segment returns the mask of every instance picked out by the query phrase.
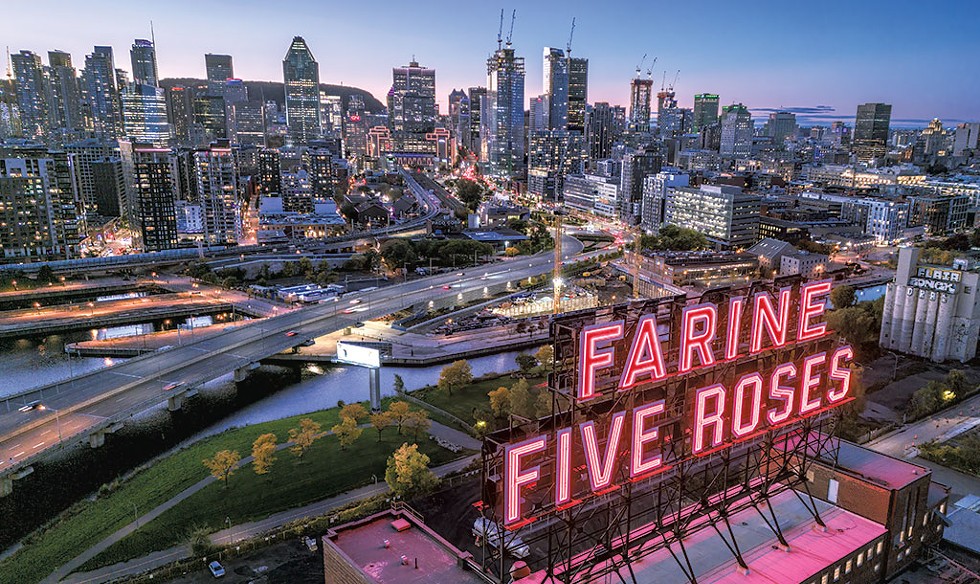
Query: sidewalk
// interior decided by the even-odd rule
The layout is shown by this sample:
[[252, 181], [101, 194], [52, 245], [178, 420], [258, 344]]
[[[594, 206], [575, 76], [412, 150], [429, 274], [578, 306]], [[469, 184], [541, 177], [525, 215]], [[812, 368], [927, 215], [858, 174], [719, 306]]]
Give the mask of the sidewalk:
[[[153, 553], [147, 556], [84, 573], [72, 573], [88, 561], [163, 513], [217, 480], [212, 476], [208, 476], [128, 525], [122, 528], [58, 569], [42, 582], [48, 583], [69, 582], [78, 584], [106, 581], [151, 570], [190, 556], [190, 546], [186, 544]], [[231, 527], [211, 534], [211, 541], [217, 545], [226, 545], [253, 537], [290, 522], [305, 517], [321, 515], [331, 510], [368, 497], [383, 493], [389, 489], [380, 476], [378, 482], [302, 507], [275, 513], [264, 519]], [[429, 433], [471, 449], [478, 449], [480, 445], [474, 438], [433, 421]], [[433, 472], [440, 477], [462, 470], [479, 456], [475, 455], [434, 468]], [[252, 456], [242, 458], [239, 467], [244, 466], [252, 462]], [[277, 446], [277, 451], [286, 448], [291, 444], [285, 443]]]

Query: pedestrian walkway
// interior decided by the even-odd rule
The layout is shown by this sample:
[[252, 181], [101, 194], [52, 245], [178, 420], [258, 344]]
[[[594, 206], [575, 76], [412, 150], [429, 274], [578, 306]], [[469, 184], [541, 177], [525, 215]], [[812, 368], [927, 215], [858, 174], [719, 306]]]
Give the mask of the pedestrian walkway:
[[[87, 573], [73, 574], [78, 568], [139, 528], [217, 480], [212, 476], [208, 476], [109, 536], [59, 568], [42, 582], [49, 583], [70, 582], [75, 584], [101, 582], [137, 574], [163, 566], [190, 556], [190, 546], [185, 544], [151, 554], [145, 557], [106, 567]], [[386, 492], [388, 488], [383, 479], [374, 484], [363, 487], [302, 507], [273, 514], [262, 520], [234, 526], [211, 534], [211, 541], [217, 545], [226, 545], [247, 539], [301, 518], [320, 515], [353, 502]], [[433, 421], [429, 433], [470, 449], [479, 449], [479, 442], [463, 433]], [[440, 477], [457, 472], [472, 463], [478, 457], [475, 455], [434, 468], [433, 472]], [[239, 466], [245, 466], [254, 459], [250, 456], [242, 458]], [[277, 444], [277, 451], [289, 447], [291, 443]], [[370, 427], [366, 423], [360, 427]], [[328, 435], [333, 432], [326, 432], [322, 435]]]

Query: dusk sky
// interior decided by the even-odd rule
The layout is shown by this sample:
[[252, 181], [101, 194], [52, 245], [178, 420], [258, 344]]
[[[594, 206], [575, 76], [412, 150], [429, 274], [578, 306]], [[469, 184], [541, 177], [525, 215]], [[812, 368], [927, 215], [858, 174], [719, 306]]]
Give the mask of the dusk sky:
[[[690, 107], [696, 92], [718, 92], [724, 105], [740, 100], [758, 113], [768, 107], [797, 110], [802, 123], [852, 118], [858, 102], [881, 101], [893, 104], [893, 127], [940, 117], [947, 126], [963, 121], [980, 119], [980, 69], [975, 60], [980, 51], [980, 3], [960, 0], [933, 4], [907, 1], [736, 2], [708, 0], [697, 3], [547, 1], [518, 4], [513, 46], [527, 61], [526, 97], [541, 93], [541, 55], [543, 46], [565, 47], [572, 17], [577, 18], [572, 54], [590, 58], [589, 100], [627, 105], [629, 80], [644, 53], [648, 53], [645, 70], [655, 55], [659, 58], [653, 73], [658, 89], [665, 70], [668, 84], [681, 69], [676, 89], [681, 106]], [[204, 77], [204, 52], [232, 54], [237, 76], [247, 80], [282, 80], [281, 61], [294, 34], [304, 36], [319, 62], [321, 82], [359, 86], [382, 100], [391, 83], [391, 67], [408, 63], [413, 54], [422, 65], [437, 69], [437, 92], [443, 113], [449, 91], [486, 83], [485, 59], [495, 48], [500, 8], [505, 8], [504, 37], [510, 24], [511, 5], [434, 0], [412, 3], [379, 0], [372, 2], [220, 0], [137, 3], [94, 0], [82, 2], [54, 0], [7, 11], [0, 27], [0, 41], [14, 52], [28, 49], [45, 55], [52, 48], [71, 52], [79, 69], [94, 45], [113, 45], [118, 66], [129, 71], [129, 48], [134, 38], [148, 38], [153, 20], [161, 77]]]

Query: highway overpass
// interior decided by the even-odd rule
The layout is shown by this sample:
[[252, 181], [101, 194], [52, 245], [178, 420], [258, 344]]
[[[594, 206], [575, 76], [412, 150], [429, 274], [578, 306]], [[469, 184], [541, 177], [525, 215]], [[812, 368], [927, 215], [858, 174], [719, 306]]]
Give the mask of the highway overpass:
[[[232, 372], [239, 381], [264, 359], [317, 337], [340, 330], [355, 323], [409, 308], [419, 310], [427, 307], [471, 301], [515, 288], [519, 280], [552, 272], [553, 253], [545, 252], [532, 257], [519, 257], [482, 267], [466, 269], [465, 275], [450, 273], [402, 283], [367, 292], [349, 294], [339, 301], [312, 306], [258, 321], [207, 339], [134, 358], [122, 363], [48, 386], [23, 392], [3, 400], [0, 410], [0, 494], [10, 493], [14, 479], [29, 472], [31, 460], [66, 442], [86, 440], [94, 447], [102, 445], [106, 433], [115, 432], [133, 415], [164, 403], [172, 410], [180, 408], [184, 399], [195, 394], [201, 384]], [[580, 253], [582, 246], [577, 240], [566, 239], [565, 248], [570, 256]], [[18, 409], [35, 401], [45, 405], [24, 411]]]

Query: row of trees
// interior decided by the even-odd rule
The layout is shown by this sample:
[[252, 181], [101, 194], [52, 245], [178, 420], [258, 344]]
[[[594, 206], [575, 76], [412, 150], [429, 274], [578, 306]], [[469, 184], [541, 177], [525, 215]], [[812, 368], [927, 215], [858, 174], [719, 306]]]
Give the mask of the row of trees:
[[639, 242], [640, 248], [658, 251], [694, 251], [708, 249], [709, 243], [704, 234], [694, 230], [674, 225], [664, 225], [656, 235], [640, 235]]
[[465, 264], [475, 257], [480, 258], [494, 255], [494, 249], [492, 245], [467, 239], [455, 239], [447, 240], [425, 239], [415, 241], [399, 238], [391, 238], [381, 244], [380, 257], [388, 268], [392, 270], [404, 267], [412, 269], [421, 264], [428, 265], [429, 261], [438, 266], [453, 266], [459, 264]]
[[916, 419], [922, 418], [959, 402], [974, 394], [977, 388], [969, 383], [964, 373], [959, 370], [951, 370], [942, 381], [933, 380], [928, 382], [925, 387], [916, 391], [909, 402], [906, 410], [907, 418]]

